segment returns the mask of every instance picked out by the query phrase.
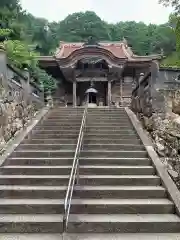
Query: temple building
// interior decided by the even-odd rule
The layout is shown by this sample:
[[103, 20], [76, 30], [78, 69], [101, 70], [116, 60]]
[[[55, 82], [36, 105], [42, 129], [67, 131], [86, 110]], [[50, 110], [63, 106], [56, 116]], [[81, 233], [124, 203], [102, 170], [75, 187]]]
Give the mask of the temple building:
[[77, 43], [72, 43], [60, 42], [60, 45], [54, 56], [42, 56], [39, 60], [40, 67], [46, 70], [50, 74], [58, 80], [58, 88], [53, 94], [54, 103], [63, 106], [80, 106], [84, 105], [86, 101], [97, 106], [110, 106], [115, 105], [120, 106], [124, 106], [128, 105], [131, 97], [132, 90], [136, 84], [141, 73], [146, 73], [151, 66], [152, 62], [160, 60], [162, 56], [160, 55], [138, 56], [133, 53], [126, 40], [119, 42], [98, 42], [98, 43], [91, 41], [84, 43], [81, 42]]

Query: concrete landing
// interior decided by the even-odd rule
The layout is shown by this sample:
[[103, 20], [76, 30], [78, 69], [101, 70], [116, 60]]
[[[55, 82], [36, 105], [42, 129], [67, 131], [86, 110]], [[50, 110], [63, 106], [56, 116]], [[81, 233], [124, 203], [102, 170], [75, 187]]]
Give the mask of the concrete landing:
[[180, 234], [85, 234], [77, 235], [73, 234], [71, 235], [67, 235], [65, 239], [63, 240], [180, 240]]
[[68, 234], [64, 236], [64, 239], [61, 234], [0, 234], [0, 240], [41, 240], [39, 239], [48, 240], [180, 240], [180, 234], [77, 234]]
[[0, 234], [0, 240], [42, 240], [40, 239], [45, 240], [63, 240], [62, 235], [60, 234]]

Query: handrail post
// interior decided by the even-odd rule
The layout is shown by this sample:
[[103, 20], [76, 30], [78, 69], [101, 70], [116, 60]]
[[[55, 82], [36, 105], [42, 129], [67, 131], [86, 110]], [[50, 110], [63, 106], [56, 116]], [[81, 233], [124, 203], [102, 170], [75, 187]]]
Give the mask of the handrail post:
[[66, 195], [64, 205], [64, 209], [63, 224], [63, 228], [64, 232], [66, 231], [69, 217], [71, 204], [74, 187], [75, 184], [78, 184], [79, 180], [79, 163], [80, 151], [81, 151], [84, 134], [84, 130], [86, 125], [87, 113], [87, 104], [86, 104], [82, 119], [81, 124], [80, 130], [79, 132], [78, 139], [77, 143], [72, 167], [69, 180], [68, 187], [66, 193]]

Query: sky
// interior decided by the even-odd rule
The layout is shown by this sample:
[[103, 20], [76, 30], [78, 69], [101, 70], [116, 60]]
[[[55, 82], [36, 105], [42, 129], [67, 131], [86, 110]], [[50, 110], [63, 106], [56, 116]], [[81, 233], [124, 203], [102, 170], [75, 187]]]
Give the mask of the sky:
[[136, 22], [142, 21], [147, 24], [152, 23], [159, 24], [167, 22], [170, 13], [173, 9], [163, 7], [163, 6], [158, 4], [158, 0], [21, 0], [22, 7], [29, 12], [38, 17], [42, 17], [47, 19], [50, 21], [60, 21], [64, 19], [67, 15], [75, 12], [84, 11], [88, 10], [93, 11], [104, 20], [110, 23], [115, 23], [121, 21], [138, 21]]

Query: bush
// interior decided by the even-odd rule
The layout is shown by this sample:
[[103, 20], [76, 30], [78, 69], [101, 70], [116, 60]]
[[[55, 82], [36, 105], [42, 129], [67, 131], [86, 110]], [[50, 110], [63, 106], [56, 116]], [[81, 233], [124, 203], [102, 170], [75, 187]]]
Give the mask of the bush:
[[32, 70], [32, 75], [35, 80], [37, 80], [38, 85], [42, 86], [43, 84], [44, 90], [45, 92], [49, 92], [49, 91], [51, 92], [56, 89], [57, 85], [56, 79], [55, 79], [51, 76], [47, 74], [45, 70], [41, 69], [38, 67], [36, 67], [36, 68]]
[[12, 32], [12, 30], [8, 29], [0, 29], [0, 42], [2, 42], [6, 40], [7, 40], [7, 39]]

